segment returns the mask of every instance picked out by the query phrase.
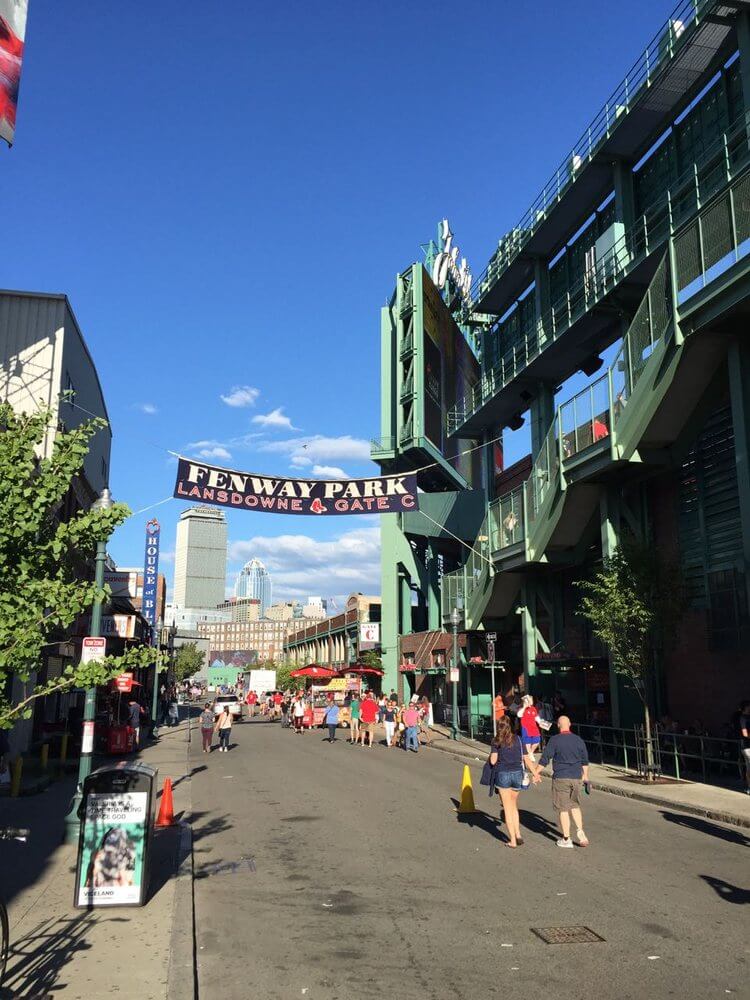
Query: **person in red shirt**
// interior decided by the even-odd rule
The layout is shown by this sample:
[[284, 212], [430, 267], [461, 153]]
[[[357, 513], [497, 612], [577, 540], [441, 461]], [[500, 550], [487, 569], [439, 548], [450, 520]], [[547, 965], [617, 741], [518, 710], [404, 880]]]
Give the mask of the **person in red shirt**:
[[254, 717], [255, 707], [257, 703], [257, 693], [251, 689], [246, 696], [246, 703], [249, 709], [249, 717], [252, 718]]
[[283, 699], [282, 693], [277, 691], [273, 696], [273, 714], [275, 718], [280, 717], [281, 713], [281, 706]]
[[372, 748], [373, 744], [374, 730], [379, 711], [379, 707], [377, 702], [369, 691], [360, 707], [361, 731], [360, 740], [363, 746], [368, 745], [365, 738], [369, 735], [369, 747]]
[[522, 735], [522, 741], [525, 753], [533, 756], [540, 744], [541, 740], [540, 730], [537, 721], [539, 714], [534, 704], [533, 696], [529, 695], [524, 695], [522, 702], [522, 707], [518, 714], [521, 723]]

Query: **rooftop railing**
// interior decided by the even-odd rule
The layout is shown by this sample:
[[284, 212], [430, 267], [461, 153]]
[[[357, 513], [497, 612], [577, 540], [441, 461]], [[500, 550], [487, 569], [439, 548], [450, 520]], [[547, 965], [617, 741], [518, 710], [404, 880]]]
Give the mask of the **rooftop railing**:
[[472, 290], [472, 298], [475, 302], [488, 290], [500, 274], [520, 253], [530, 238], [575, 180], [584, 164], [592, 159], [616, 127], [627, 114], [638, 97], [687, 40], [702, 15], [715, 5], [716, 0], [680, 0], [670, 18], [649, 44], [621, 83], [598, 113], [537, 198], [518, 223], [500, 242], [498, 249], [484, 272], [479, 276]]
[[646, 210], [623, 236], [614, 242], [608, 253], [567, 288], [541, 317], [541, 327], [536, 327], [510, 346], [492, 368], [488, 368], [447, 415], [447, 431], [453, 435], [487, 401], [525, 371], [529, 363], [614, 290], [625, 277], [665, 243], [672, 231], [696, 213], [697, 209], [723, 187], [750, 161], [750, 134], [744, 117], [704, 149], [700, 158], [689, 165], [680, 175]]

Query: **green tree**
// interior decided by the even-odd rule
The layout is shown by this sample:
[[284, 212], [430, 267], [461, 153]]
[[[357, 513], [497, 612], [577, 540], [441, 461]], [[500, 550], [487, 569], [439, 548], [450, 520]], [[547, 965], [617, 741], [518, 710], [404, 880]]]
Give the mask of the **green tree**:
[[276, 669], [276, 677], [277, 689], [283, 691], [295, 686], [294, 680], [291, 676], [292, 671], [295, 669], [295, 665], [287, 661], [274, 664], [270, 669]]
[[[143, 648], [131, 649], [121, 657], [107, 657], [103, 662], [66, 666], [61, 676], [39, 685], [31, 681], [46, 645], [65, 639], [66, 631], [81, 614], [88, 612], [96, 599], [104, 602], [111, 596], [108, 587], [99, 588], [94, 584], [92, 566], [98, 540], [104, 540], [131, 515], [126, 505], [117, 503], [107, 510], [89, 509], [63, 519], [64, 505], [73, 481], [81, 471], [91, 438], [106, 424], [98, 417], [72, 430], [57, 429], [50, 458], [38, 458], [54, 417], [45, 407], [31, 414], [16, 414], [8, 404], [0, 404], [0, 727], [9, 728], [21, 718], [30, 717], [35, 699], [59, 691], [102, 684], [119, 672], [150, 663], [154, 654]], [[13, 698], [13, 678], [22, 684], [21, 696]]]
[[175, 652], [173, 669], [175, 681], [179, 682], [200, 672], [204, 665], [204, 655], [198, 648], [196, 642], [182, 644], [178, 647]]
[[651, 706], [652, 680], [655, 658], [665, 643], [671, 641], [683, 609], [682, 583], [679, 565], [675, 559], [658, 553], [654, 546], [626, 538], [591, 580], [578, 581], [577, 585], [583, 593], [579, 612], [590, 621], [595, 635], [608, 647], [615, 671], [629, 680], [640, 698], [643, 707], [648, 777], [653, 778], [654, 761], [651, 737]]
[[379, 654], [373, 650], [367, 650], [360, 655], [359, 660], [363, 665], [371, 668], [382, 669], [382, 660], [380, 654]]

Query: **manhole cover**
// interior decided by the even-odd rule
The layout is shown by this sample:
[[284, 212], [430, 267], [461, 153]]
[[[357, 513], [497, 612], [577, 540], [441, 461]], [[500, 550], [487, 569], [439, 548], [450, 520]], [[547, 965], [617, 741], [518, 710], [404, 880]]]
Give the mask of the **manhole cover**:
[[567, 943], [582, 944], [602, 942], [606, 940], [585, 926], [562, 926], [560, 927], [531, 928], [532, 932], [546, 943], [553, 944], [563, 944]]

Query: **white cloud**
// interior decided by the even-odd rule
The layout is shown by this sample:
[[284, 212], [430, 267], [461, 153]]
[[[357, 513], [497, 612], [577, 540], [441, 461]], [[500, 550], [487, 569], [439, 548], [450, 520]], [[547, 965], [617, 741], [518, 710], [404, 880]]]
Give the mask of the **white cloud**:
[[143, 413], [147, 415], [155, 415], [158, 413], [158, 409], [156, 405], [152, 403], [148, 402], [143, 402], [145, 403], [137, 404], [137, 408]]
[[330, 479], [343, 479], [348, 478], [345, 471], [335, 466], [321, 465], [315, 464], [310, 472], [314, 476]]
[[199, 457], [207, 459], [217, 459], [228, 460], [232, 457], [230, 452], [225, 448], [219, 445], [200, 449], [198, 453]]
[[361, 462], [370, 460], [370, 442], [347, 435], [336, 437], [328, 437], [319, 435], [277, 441], [262, 442], [257, 446], [260, 451], [288, 454], [292, 466], [296, 468], [304, 468], [316, 463], [320, 464], [349, 461]]
[[279, 407], [264, 415], [260, 414], [252, 418], [253, 423], [266, 427], [283, 428], [289, 430], [295, 430], [292, 424], [290, 418], [283, 414], [283, 407]]
[[245, 385], [243, 386], [234, 386], [227, 395], [221, 394], [220, 399], [227, 405], [234, 408], [239, 408], [253, 406], [260, 394], [260, 389]]
[[292, 534], [273, 537], [259, 536], [229, 543], [229, 561], [242, 563], [255, 556], [261, 558], [272, 575], [275, 600], [285, 600], [319, 594], [325, 597], [335, 596], [339, 601], [350, 593], [358, 591], [371, 594], [380, 594], [380, 526], [369, 521], [366, 525], [344, 532], [333, 540], [320, 541], [304, 534]]
[[161, 564], [173, 564], [175, 557], [175, 550], [167, 551], [161, 550], [159, 554], [159, 560]]

